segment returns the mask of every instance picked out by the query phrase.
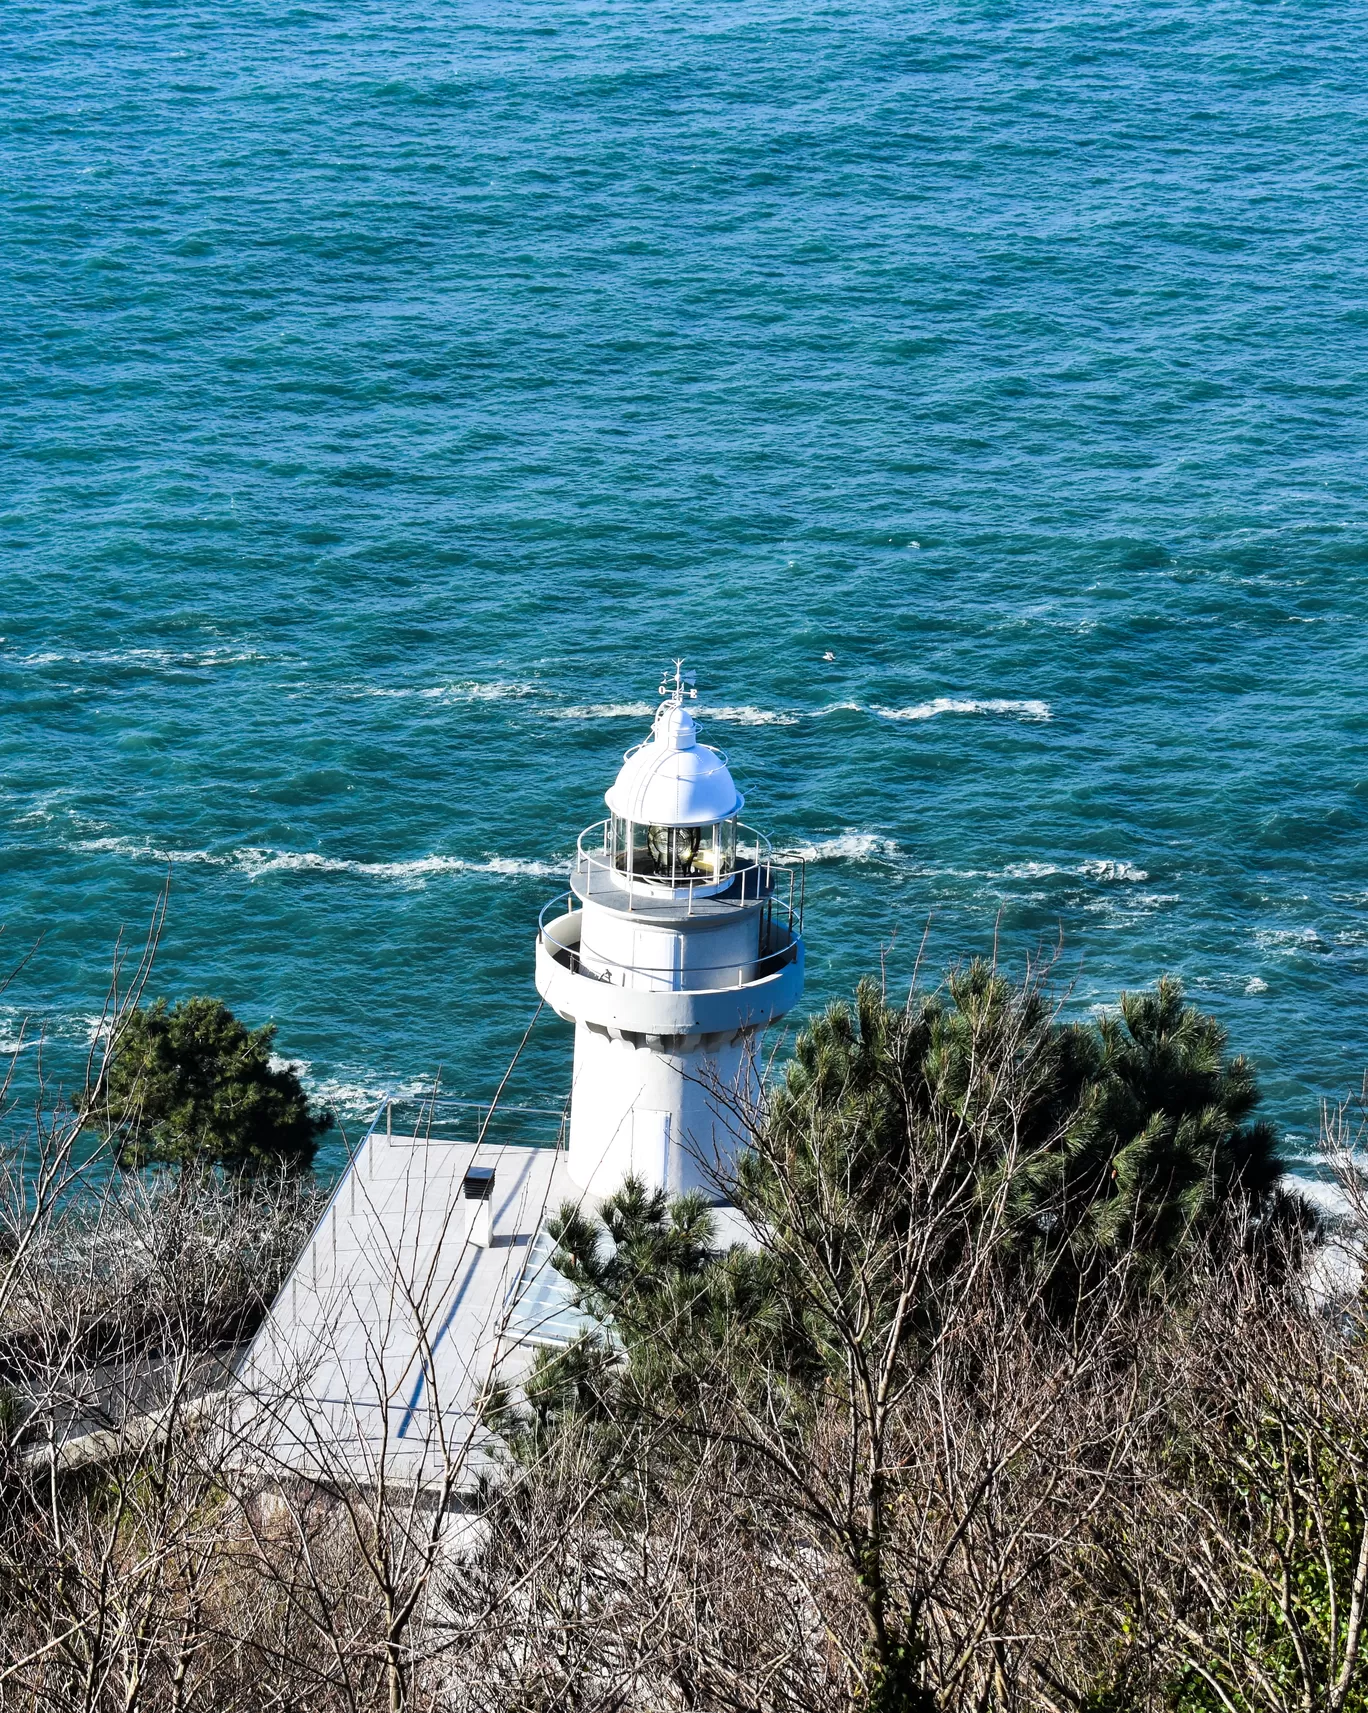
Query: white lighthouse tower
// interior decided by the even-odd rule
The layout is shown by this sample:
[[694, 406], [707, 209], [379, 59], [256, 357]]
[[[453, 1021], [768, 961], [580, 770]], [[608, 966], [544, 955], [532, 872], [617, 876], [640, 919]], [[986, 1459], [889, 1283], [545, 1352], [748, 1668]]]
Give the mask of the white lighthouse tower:
[[628, 752], [606, 799], [610, 815], [581, 834], [569, 892], [543, 910], [536, 948], [536, 984], [545, 1001], [575, 1028], [568, 1171], [574, 1185], [596, 1199], [618, 1188], [629, 1173], [672, 1192], [713, 1186], [706, 1167], [732, 1158], [744, 1139], [736, 1110], [756, 1093], [756, 1041], [766, 1026], [789, 1011], [803, 991], [802, 873], [773, 863], [768, 839], [737, 821], [743, 803], [722, 752], [702, 743], [688, 703], [697, 693], [678, 660], [647, 740]]
[[501, 1089], [489, 1103], [391, 1098], [382, 1104], [238, 1369], [235, 1408], [262, 1464], [330, 1483], [341, 1468], [373, 1486], [379, 1469], [432, 1491], [449, 1491], [454, 1469], [472, 1490], [487, 1477], [487, 1382], [516, 1383], [538, 1348], [564, 1348], [585, 1329], [573, 1286], [556, 1272], [547, 1216], [570, 1190], [600, 1200], [632, 1172], [657, 1189], [716, 1191], [708, 1166], [730, 1161], [746, 1138], [737, 1112], [756, 1094], [758, 1037], [802, 994], [804, 967], [801, 868], [774, 864], [767, 839], [737, 821], [743, 803], [722, 753], [698, 741], [691, 676], [676, 662], [648, 739], [629, 752], [606, 798], [611, 815], [581, 835], [568, 893], [545, 908], [536, 947], [536, 983], [547, 1005], [576, 1026], [568, 1151], [545, 1145], [561, 1134], [561, 1112], [499, 1108]]

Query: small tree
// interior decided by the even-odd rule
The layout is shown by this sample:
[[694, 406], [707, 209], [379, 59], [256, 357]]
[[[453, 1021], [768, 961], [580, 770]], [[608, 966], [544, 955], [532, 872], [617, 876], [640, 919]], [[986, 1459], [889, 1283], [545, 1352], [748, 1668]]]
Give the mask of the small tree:
[[250, 1032], [220, 1000], [198, 995], [168, 1008], [165, 999], [131, 1013], [116, 1043], [101, 1120], [117, 1147], [119, 1164], [130, 1168], [161, 1161], [183, 1166], [218, 1164], [238, 1173], [311, 1165], [318, 1137], [334, 1123], [331, 1112], [313, 1113], [295, 1070], [272, 1062], [274, 1024]]

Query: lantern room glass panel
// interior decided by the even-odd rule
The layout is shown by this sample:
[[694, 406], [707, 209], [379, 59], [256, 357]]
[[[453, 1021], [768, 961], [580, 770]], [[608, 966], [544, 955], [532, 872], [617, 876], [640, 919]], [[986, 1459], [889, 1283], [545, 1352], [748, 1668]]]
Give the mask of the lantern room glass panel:
[[705, 826], [681, 828], [660, 824], [633, 823], [615, 815], [605, 828], [605, 846], [614, 869], [635, 878], [676, 886], [719, 881], [732, 873], [736, 865], [736, 818]]

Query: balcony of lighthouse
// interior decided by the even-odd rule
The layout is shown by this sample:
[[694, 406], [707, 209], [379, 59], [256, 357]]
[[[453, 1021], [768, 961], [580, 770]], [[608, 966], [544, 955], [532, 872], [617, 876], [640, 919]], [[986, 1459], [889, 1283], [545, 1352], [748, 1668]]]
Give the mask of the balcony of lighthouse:
[[[675, 860], [644, 874], [635, 865], [641, 840], [624, 847], [609, 821], [586, 830], [580, 840], [569, 891], [550, 901], [541, 911], [536, 947], [536, 981], [545, 1000], [563, 1019], [659, 1052], [711, 1049], [790, 1011], [802, 991], [804, 968], [802, 919], [805, 896], [804, 864], [775, 862], [768, 840], [752, 829], [731, 823], [731, 837], [713, 837], [712, 851], [725, 851], [725, 866], [690, 855], [691, 873]], [[586, 911], [593, 917], [592, 946], [585, 942]], [[676, 849], [657, 839], [657, 851], [674, 857]]]

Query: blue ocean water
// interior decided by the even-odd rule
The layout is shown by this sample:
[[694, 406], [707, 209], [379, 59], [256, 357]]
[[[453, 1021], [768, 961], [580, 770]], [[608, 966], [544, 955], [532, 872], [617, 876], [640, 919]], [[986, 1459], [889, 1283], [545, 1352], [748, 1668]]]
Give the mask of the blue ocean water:
[[[705, 735], [728, 747], [753, 820], [808, 860], [809, 1003], [817, 1007], [880, 963], [901, 983], [924, 936], [931, 965], [993, 947], [1013, 969], [1043, 945], [1078, 1011], [1175, 969], [1261, 1066], [1271, 1111], [1299, 1147], [1368, 1062], [1368, 767], [1365, 762], [1368, 7], [1320, 4], [679, 3], [40, 4], [9, 0], [0, 21], [0, 904], [11, 953], [42, 944], [4, 1000], [7, 1036], [31, 1012], [73, 1060], [99, 1011], [115, 935], [145, 924], [168, 863], [174, 880], [154, 991], [220, 993], [254, 1023], [271, 1018], [314, 1089], [353, 1116], [388, 1086], [488, 1093], [529, 1021], [534, 921], [677, 652], [698, 668]], [[526, 1087], [557, 1098], [568, 1084], [569, 1031], [551, 1022], [528, 1047]]]

